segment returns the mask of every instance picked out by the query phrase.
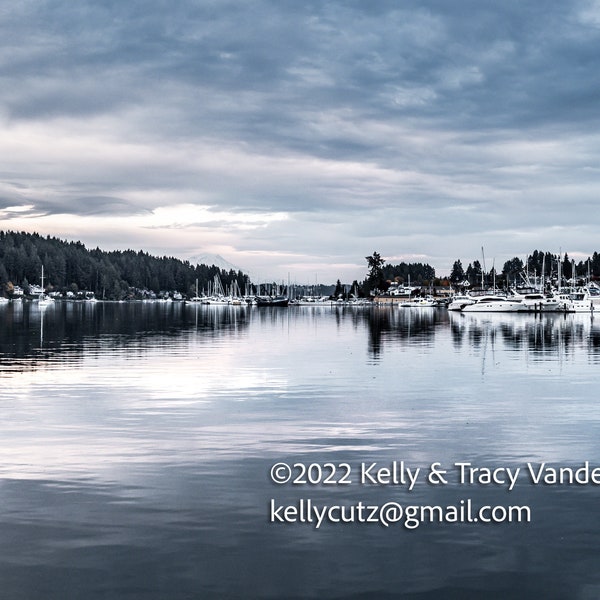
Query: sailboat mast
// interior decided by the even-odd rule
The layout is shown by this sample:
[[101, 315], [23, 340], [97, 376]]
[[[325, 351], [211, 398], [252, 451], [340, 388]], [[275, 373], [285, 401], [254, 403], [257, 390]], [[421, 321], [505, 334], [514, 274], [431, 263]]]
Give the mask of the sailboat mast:
[[541, 284], [541, 291], [543, 292], [545, 288], [545, 282], [544, 284], [545, 276], [545, 258], [546, 258], [545, 254], [543, 255], [542, 264]]
[[486, 268], [485, 265], [485, 258], [483, 245], [481, 249], [482, 253], [482, 261], [483, 263], [481, 273], [481, 284], [482, 290], [483, 290], [485, 286], [484, 283], [484, 273]]

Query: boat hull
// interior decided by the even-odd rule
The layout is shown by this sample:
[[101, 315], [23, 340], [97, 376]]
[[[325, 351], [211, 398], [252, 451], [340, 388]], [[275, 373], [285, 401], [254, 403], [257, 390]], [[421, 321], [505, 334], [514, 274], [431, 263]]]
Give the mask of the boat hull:
[[256, 306], [287, 307], [289, 303], [289, 298], [285, 297], [262, 297], [258, 296], [256, 299]]
[[468, 313], [473, 312], [519, 312], [523, 309], [521, 303], [510, 301], [499, 302], [491, 301], [485, 301], [481, 302], [477, 302], [473, 304], [467, 305], [462, 308], [462, 312]]

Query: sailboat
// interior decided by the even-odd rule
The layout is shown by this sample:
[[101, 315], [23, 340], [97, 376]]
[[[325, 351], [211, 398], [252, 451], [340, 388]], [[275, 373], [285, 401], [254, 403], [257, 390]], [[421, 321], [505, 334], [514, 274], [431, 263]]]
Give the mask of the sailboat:
[[197, 303], [202, 302], [202, 298], [199, 296], [198, 285], [198, 280], [196, 277], [195, 284], [195, 296], [194, 296], [187, 301]]
[[42, 291], [38, 297], [38, 306], [46, 306], [50, 305], [54, 303], [54, 299], [47, 295], [44, 291], [44, 268], [42, 264], [41, 277], [41, 287]]

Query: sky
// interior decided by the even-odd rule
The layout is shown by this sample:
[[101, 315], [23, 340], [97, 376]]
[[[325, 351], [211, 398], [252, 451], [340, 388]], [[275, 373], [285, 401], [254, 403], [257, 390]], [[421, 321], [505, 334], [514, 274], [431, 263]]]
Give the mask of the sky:
[[434, 266], [438, 275], [449, 274], [454, 261], [486, 260], [487, 269], [538, 249], [584, 259], [600, 248], [600, 211], [594, 210], [600, 186], [600, 0], [487, 1], [483, 0], [246, 0], [22, 0], [0, 6], [0, 229], [41, 233], [107, 250], [128, 248], [185, 259], [217, 253], [257, 279], [305, 283], [362, 280], [368, 271], [365, 257], [376, 251], [389, 263], [424, 262]]

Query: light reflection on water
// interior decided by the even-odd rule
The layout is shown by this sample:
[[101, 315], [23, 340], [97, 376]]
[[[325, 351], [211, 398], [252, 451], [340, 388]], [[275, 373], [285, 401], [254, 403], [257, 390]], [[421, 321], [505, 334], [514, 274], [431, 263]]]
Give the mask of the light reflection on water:
[[[508, 496], [504, 489], [416, 486], [412, 493], [388, 487], [275, 487], [267, 477], [273, 462], [362, 462], [403, 460], [423, 468], [435, 461], [511, 466], [534, 460], [566, 465], [600, 460], [596, 365], [600, 354], [600, 328], [591, 315], [466, 315], [397, 309], [204, 307], [178, 304], [62, 304], [42, 310], [29, 304], [0, 306], [0, 391], [2, 460], [0, 467], [0, 534], [11, 543], [0, 549], [0, 572], [5, 598], [344, 598], [587, 598], [600, 590], [596, 488], [548, 488], [521, 485]], [[305, 496], [322, 503], [382, 502], [453, 503], [468, 495], [482, 503], [532, 503], [535, 521], [528, 525], [423, 525], [417, 531], [368, 525], [311, 527], [267, 524], [269, 498], [292, 503]]]

